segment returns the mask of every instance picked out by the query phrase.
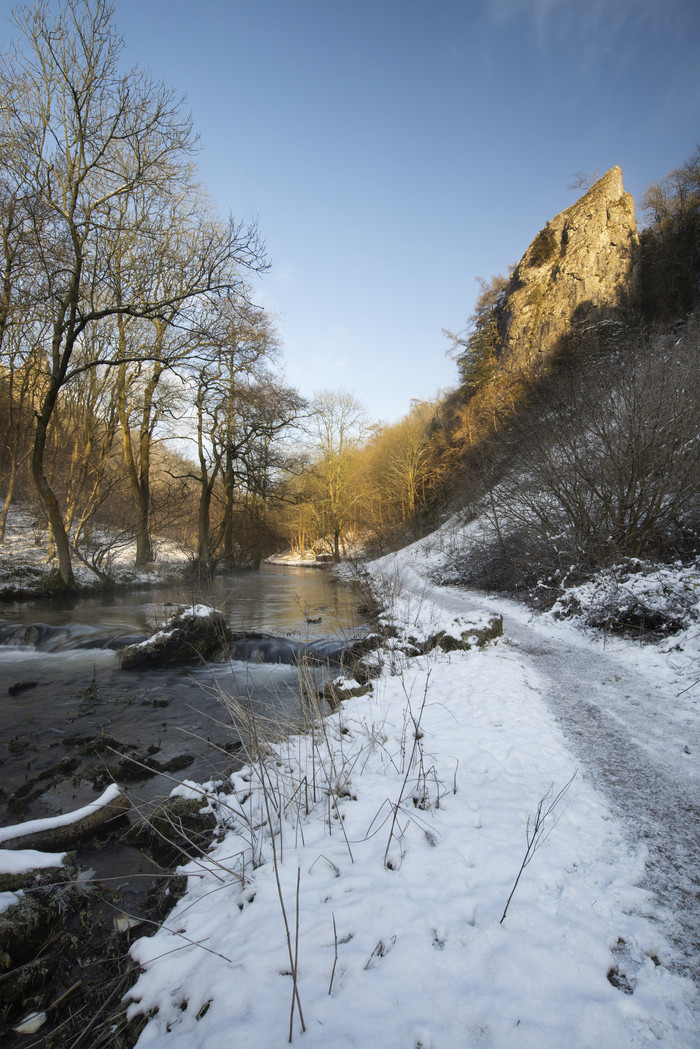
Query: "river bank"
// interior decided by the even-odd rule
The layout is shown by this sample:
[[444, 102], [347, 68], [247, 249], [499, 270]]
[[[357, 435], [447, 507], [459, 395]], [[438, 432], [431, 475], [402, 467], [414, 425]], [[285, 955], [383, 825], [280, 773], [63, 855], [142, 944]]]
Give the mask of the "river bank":
[[[156, 588], [196, 580], [197, 575], [193, 554], [172, 542], [156, 538], [152, 540], [155, 562], [141, 568], [135, 568], [136, 541], [128, 535], [118, 537], [97, 531], [91, 545], [81, 550], [83, 560], [75, 555], [73, 569], [80, 593], [99, 592], [105, 590], [105, 581], [88, 564], [93, 559], [97, 568], [109, 576], [110, 586], [117, 590]], [[4, 543], [0, 544], [0, 602], [24, 601], [53, 596], [52, 576], [58, 563], [49, 556], [48, 534], [35, 513], [23, 507], [12, 506], [9, 511]], [[282, 567], [324, 569], [335, 563], [331, 554], [295, 554], [292, 550], [271, 555], [265, 563]]]
[[[49, 556], [48, 534], [36, 515], [26, 508], [12, 506], [9, 511], [4, 542], [0, 546], [0, 602], [22, 601], [51, 596], [52, 590], [51, 578], [57, 564]], [[92, 547], [82, 552], [88, 562], [94, 556], [97, 568], [108, 572], [115, 588], [120, 589], [151, 587], [155, 588], [183, 580], [191, 568], [192, 559], [188, 552], [168, 541], [154, 540], [155, 563], [140, 569], [134, 568], [136, 542], [128, 536], [118, 537], [96, 532]], [[106, 584], [95, 571], [76, 557], [74, 561], [74, 573], [81, 592], [102, 591]]]
[[[152, 635], [178, 604], [194, 599], [186, 587], [77, 595], [69, 604], [36, 598], [0, 608], [0, 763], [0, 824], [7, 825], [66, 812], [90, 801], [114, 781], [124, 788], [131, 802], [130, 814], [79, 846], [59, 895], [63, 912], [73, 915], [61, 923], [54, 918], [55, 887], [37, 885], [29, 896], [45, 899], [42, 943], [34, 935], [23, 952], [8, 952], [13, 967], [0, 973], [6, 1023], [2, 1030], [7, 1046], [26, 1044], [9, 1029], [21, 1019], [17, 1012], [41, 1011], [80, 979], [82, 986], [51, 1012], [46, 1045], [64, 1046], [81, 1037], [83, 1020], [120, 987], [116, 999], [103, 1011], [101, 1022], [123, 1023], [118, 1004], [136, 970], [125, 951], [135, 932], [113, 928], [114, 915], [132, 916], [139, 931], [163, 919], [184, 884], [170, 869], [185, 857], [211, 841], [214, 822], [189, 813], [184, 838], [173, 839], [176, 828], [183, 825], [182, 813], [160, 822], [158, 835], [150, 833], [154, 813], [182, 778], [223, 782], [240, 764], [241, 744], [222, 703], [222, 696], [243, 696], [257, 713], [273, 708], [277, 721], [294, 723], [299, 707], [299, 675], [308, 649], [310, 666], [304, 669], [305, 681], [329, 675], [322, 665], [364, 628], [355, 593], [325, 573], [309, 573], [302, 569], [265, 566], [233, 576], [219, 577], [209, 583], [205, 599], [224, 610], [232, 629], [229, 653], [203, 664], [121, 670], [117, 654], [122, 644]], [[95, 1031], [79, 1045], [118, 1045]]]
[[[513, 1049], [591, 1049], [695, 1048], [700, 1007], [690, 973], [697, 955], [693, 944], [678, 933], [681, 910], [692, 927], [693, 892], [663, 900], [654, 879], [655, 859], [633, 819], [619, 811], [589, 752], [576, 751], [550, 704], [535, 649], [549, 638], [563, 667], [575, 657], [592, 681], [602, 661], [597, 638], [541, 616], [529, 636], [516, 625], [531, 614], [507, 603], [503, 636], [484, 642], [483, 628], [501, 608], [501, 602], [429, 582], [437, 560], [426, 544], [416, 546], [369, 567], [393, 627], [380, 655], [371, 658], [381, 672], [369, 694], [344, 701], [337, 712], [281, 742], [258, 735], [247, 764], [223, 787], [197, 787], [218, 820], [222, 838], [207, 855], [183, 867], [188, 890], [156, 936], [137, 940], [130, 953], [144, 970], [130, 992], [129, 1017], [147, 1019], [138, 1049], [228, 1048], [233, 1031], [238, 1049], [275, 1049], [296, 1040], [308, 1045]], [[616, 695], [642, 674], [659, 709], [674, 706], [673, 725], [645, 739], [659, 768], [694, 792], [693, 763], [699, 741], [690, 667], [684, 670], [658, 648], [618, 641], [606, 648]], [[442, 633], [446, 646], [424, 644]]]
[[[643, 792], [666, 776], [670, 796], [697, 797], [698, 707], [693, 663], [673, 644], [638, 645], [594, 635], [499, 599], [431, 583], [440, 559], [435, 538], [368, 567], [390, 627], [381, 652], [366, 658], [377, 676], [369, 693], [353, 696], [354, 681], [336, 712], [324, 717], [310, 705], [304, 732], [279, 737], [279, 724], [253, 719], [234, 702], [227, 711], [247, 752], [229, 776], [191, 777], [174, 791], [215, 821], [215, 844], [180, 870], [186, 892], [154, 936], [137, 938], [128, 957], [140, 973], [129, 995], [125, 1044], [158, 1049], [228, 1048], [233, 1031], [239, 1047], [281, 1046], [302, 1033], [307, 1044], [369, 1045], [513, 1049], [656, 1047], [695, 1049], [700, 1005], [689, 974], [697, 957], [691, 865], [663, 896], [653, 827], [641, 824], [634, 811], [652, 804]], [[602, 755], [611, 777], [601, 774], [593, 748], [599, 729], [560, 717], [552, 704], [562, 690], [584, 689], [572, 711], [610, 709], [619, 719], [627, 699], [637, 719], [625, 747], [644, 766], [641, 785], [622, 770], [616, 795], [614, 755]], [[503, 637], [488, 627], [502, 615]], [[299, 580], [326, 577], [299, 569]]]

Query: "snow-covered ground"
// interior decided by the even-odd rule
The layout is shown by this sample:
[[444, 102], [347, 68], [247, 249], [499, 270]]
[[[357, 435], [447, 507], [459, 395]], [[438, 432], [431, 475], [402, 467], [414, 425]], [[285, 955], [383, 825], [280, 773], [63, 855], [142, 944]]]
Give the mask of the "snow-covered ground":
[[[0, 546], [0, 599], [19, 595], [28, 596], [45, 593], [56, 563], [48, 558], [48, 534], [37, 523], [36, 515], [26, 508], [12, 506], [9, 511], [5, 539]], [[88, 553], [91, 557], [95, 552], [105, 553], [98, 565], [121, 586], [152, 586], [166, 581], [175, 573], [181, 573], [188, 565], [188, 554], [175, 544], [165, 540], [155, 542], [155, 563], [139, 571], [134, 568], [136, 545], [132, 537], [111, 535], [96, 532], [94, 545]], [[96, 573], [75, 556], [73, 564], [74, 575], [80, 586], [86, 589], [103, 587]]]
[[283, 553], [274, 554], [266, 559], [267, 563], [293, 567], [328, 567], [329, 563], [333, 563], [333, 558], [329, 555], [323, 555], [320, 559], [314, 553], [310, 551], [304, 554], [300, 554], [292, 551], [287, 551]]
[[[431, 583], [445, 549], [434, 538], [370, 565], [400, 635], [383, 654], [382, 672], [368, 695], [350, 699], [309, 733], [270, 745], [257, 739], [258, 761], [235, 775], [225, 790], [214, 784], [178, 788], [217, 812], [224, 834], [205, 859], [187, 865], [188, 890], [155, 936], [136, 941], [131, 951], [144, 970], [131, 993], [130, 1014], [150, 1016], [137, 1045], [159, 1049], [275, 1049], [293, 1041], [311, 1046], [398, 1049], [573, 1049], [643, 1047], [698, 1049], [700, 1003], [691, 972], [698, 904], [692, 848], [673, 888], [663, 899], [663, 820], [675, 806], [683, 809], [667, 834], [672, 841], [668, 869], [680, 862], [683, 842], [698, 836], [698, 734], [697, 641], [692, 625], [681, 638], [651, 646], [605, 641], [549, 616], [532, 619], [522, 606]], [[504, 614], [504, 636], [482, 647], [408, 657], [403, 649], [443, 628], [458, 637], [495, 612]]]

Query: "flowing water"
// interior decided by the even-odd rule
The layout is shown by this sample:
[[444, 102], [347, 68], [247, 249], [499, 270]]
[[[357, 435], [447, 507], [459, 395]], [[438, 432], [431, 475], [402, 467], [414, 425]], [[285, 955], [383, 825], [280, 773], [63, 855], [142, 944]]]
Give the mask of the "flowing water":
[[[270, 713], [293, 724], [301, 712], [299, 673], [320, 689], [329, 675], [335, 675], [343, 648], [367, 631], [357, 611], [358, 595], [324, 570], [265, 566], [233, 576], [217, 578], [206, 591], [186, 587], [79, 597], [69, 602], [34, 602], [0, 606], [0, 827], [74, 810], [93, 800], [114, 780], [129, 794], [131, 813], [80, 844], [77, 851], [78, 880], [27, 891], [29, 902], [62, 898], [28, 937], [25, 930], [2, 950], [0, 1038], [11, 1049], [24, 1047], [27, 1037], [12, 1032], [12, 1025], [28, 1013], [49, 1009], [50, 1045], [112, 1046], [112, 1030], [126, 1031], [121, 1000], [136, 972], [128, 957], [128, 937], [113, 921], [138, 920], [135, 935], [146, 934], [165, 918], [185, 883], [171, 872], [184, 855], [152, 833], [133, 833], [178, 781], [220, 779], [242, 763], [241, 748], [220, 695], [232, 695], [257, 714]], [[204, 603], [222, 610], [235, 637], [226, 658], [186, 667], [121, 670], [117, 649], [150, 636], [179, 606]]]
[[[225, 772], [238, 745], [220, 698], [222, 693], [244, 698], [254, 709], [271, 708], [281, 716], [293, 718], [299, 702], [299, 660], [309, 656], [316, 662], [334, 661], [349, 640], [364, 633], [356, 594], [326, 571], [268, 565], [214, 580], [208, 590], [176, 588], [77, 597], [68, 603], [34, 602], [0, 607], [0, 826], [77, 808], [96, 796], [95, 791], [113, 778], [124, 783], [134, 803], [147, 805], [173, 788], [173, 779], [205, 780]], [[239, 639], [226, 660], [175, 668], [121, 670], [116, 649], [147, 636], [180, 605], [204, 602], [222, 610]], [[167, 771], [151, 775], [136, 762]]]

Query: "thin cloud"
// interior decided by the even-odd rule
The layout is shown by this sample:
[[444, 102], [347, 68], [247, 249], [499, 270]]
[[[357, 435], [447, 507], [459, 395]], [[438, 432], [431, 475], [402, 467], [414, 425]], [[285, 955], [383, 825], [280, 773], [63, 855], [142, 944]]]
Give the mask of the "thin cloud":
[[539, 47], [547, 52], [569, 46], [591, 65], [609, 60], [612, 55], [623, 62], [630, 34], [654, 32], [654, 26], [662, 26], [668, 35], [669, 26], [676, 35], [683, 33], [693, 20], [694, 5], [687, 0], [668, 0], [662, 5], [656, 0], [616, 0], [615, 4], [607, 0], [487, 0], [487, 13], [494, 27], [499, 28], [524, 20], [532, 25]]

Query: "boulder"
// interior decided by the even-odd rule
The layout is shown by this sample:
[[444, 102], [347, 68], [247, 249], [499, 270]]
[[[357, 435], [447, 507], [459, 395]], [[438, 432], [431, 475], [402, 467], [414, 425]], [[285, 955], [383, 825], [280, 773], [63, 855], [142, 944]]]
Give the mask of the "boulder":
[[159, 630], [144, 641], [127, 646], [120, 651], [119, 656], [123, 669], [202, 662], [222, 649], [230, 638], [231, 634], [222, 612], [204, 605], [179, 608], [169, 619], [162, 624]]
[[452, 633], [442, 630], [428, 638], [423, 647], [423, 651], [427, 652], [437, 647], [446, 652], [459, 651], [467, 651], [474, 647], [482, 648], [490, 641], [503, 636], [503, 621], [501, 615], [493, 615], [485, 625], [471, 625], [466, 629]]
[[326, 683], [323, 690], [323, 697], [327, 702], [332, 711], [338, 709], [342, 701], [347, 699], [364, 696], [372, 691], [372, 686], [369, 682], [361, 683], [355, 679], [340, 677]]

